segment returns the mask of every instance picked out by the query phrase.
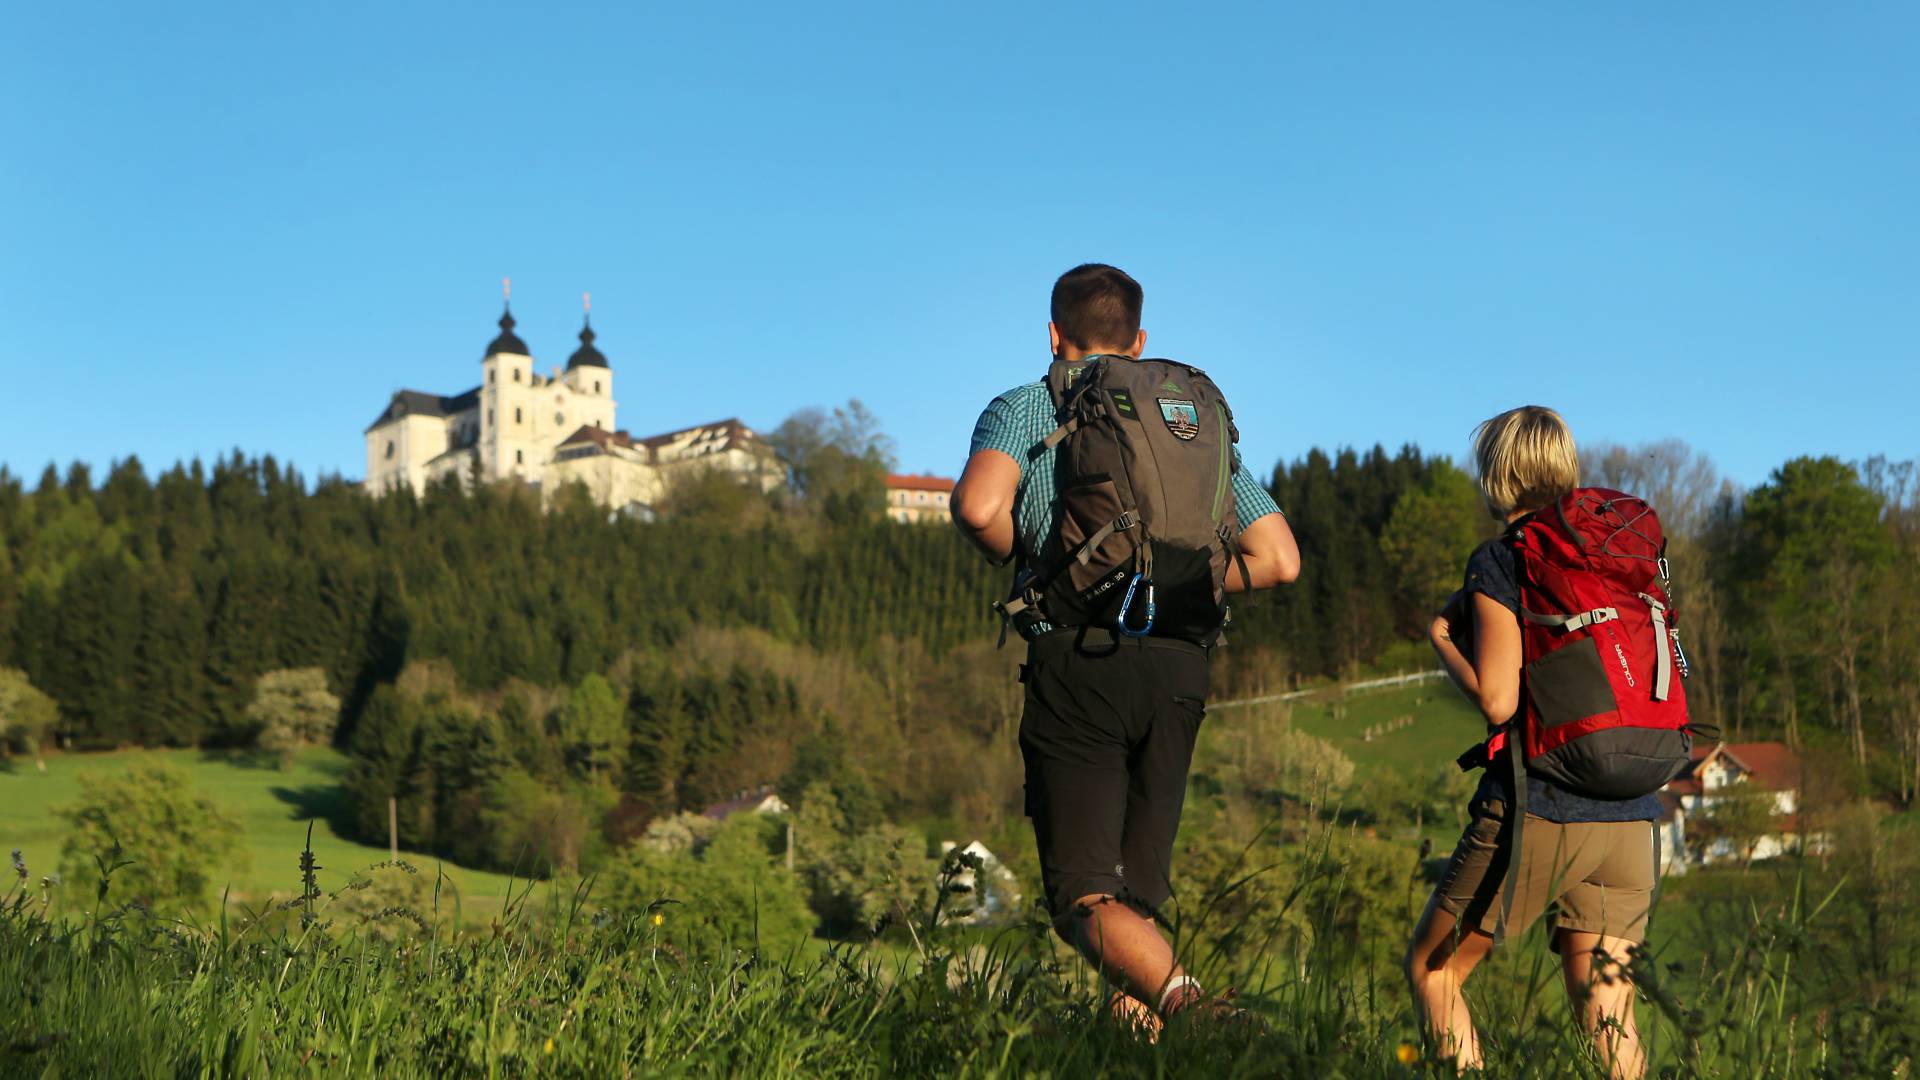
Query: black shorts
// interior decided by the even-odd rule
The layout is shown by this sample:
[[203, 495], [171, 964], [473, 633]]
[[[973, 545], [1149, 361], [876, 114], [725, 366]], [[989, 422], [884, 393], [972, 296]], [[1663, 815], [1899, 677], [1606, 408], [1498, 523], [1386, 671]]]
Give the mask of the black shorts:
[[1183, 805], [1189, 765], [1209, 686], [1208, 654], [1195, 644], [1162, 639], [1116, 639], [1102, 631], [1058, 631], [1033, 641], [1022, 675], [1026, 695], [1019, 739], [1025, 767], [1025, 807], [1034, 824], [1048, 906], [1057, 921], [1083, 896], [1110, 895], [1150, 914], [1170, 897], [1170, 860]]

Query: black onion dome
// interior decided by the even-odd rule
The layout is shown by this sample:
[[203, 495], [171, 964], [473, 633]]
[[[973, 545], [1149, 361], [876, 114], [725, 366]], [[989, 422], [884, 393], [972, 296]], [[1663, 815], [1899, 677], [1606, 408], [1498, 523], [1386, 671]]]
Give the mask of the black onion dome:
[[510, 353], [520, 355], [531, 355], [529, 348], [513, 331], [516, 323], [508, 307], [504, 312], [498, 323], [501, 333], [489, 344], [485, 355], [489, 356], [502, 353]]
[[571, 356], [567, 365], [568, 370], [586, 366], [590, 366], [611, 369], [607, 359], [594, 344], [596, 335], [588, 321], [579, 334], [581, 345]]

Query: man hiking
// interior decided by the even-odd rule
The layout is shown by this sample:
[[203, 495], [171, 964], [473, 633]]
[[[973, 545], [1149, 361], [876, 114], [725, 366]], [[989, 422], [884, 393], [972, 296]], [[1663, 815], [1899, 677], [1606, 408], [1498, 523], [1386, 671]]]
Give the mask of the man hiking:
[[1142, 288], [1112, 265], [1085, 264], [1063, 274], [1053, 286], [1049, 335], [1054, 360], [1047, 377], [994, 397], [977, 422], [968, 461], [952, 497], [952, 514], [962, 533], [998, 563], [1018, 558], [1013, 595], [997, 608], [1028, 647], [1020, 741], [1025, 770], [1025, 806], [1035, 828], [1046, 896], [1056, 931], [1117, 987], [1114, 1009], [1148, 1026], [1207, 1000], [1154, 925], [1158, 907], [1171, 897], [1170, 864], [1193, 749], [1209, 686], [1208, 651], [1222, 639], [1226, 594], [1270, 587], [1297, 578], [1300, 558], [1289, 524], [1265, 489], [1241, 467], [1231, 410], [1206, 374], [1178, 362], [1143, 359]]

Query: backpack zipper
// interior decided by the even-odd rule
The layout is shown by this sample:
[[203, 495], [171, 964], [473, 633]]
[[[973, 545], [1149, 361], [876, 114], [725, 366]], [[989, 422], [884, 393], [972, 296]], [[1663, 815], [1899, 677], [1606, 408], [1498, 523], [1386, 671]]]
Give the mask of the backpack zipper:
[[1211, 516], [1216, 525], [1220, 522], [1222, 507], [1229, 480], [1231, 444], [1224, 407], [1220, 402], [1216, 400], [1215, 405], [1216, 416], [1219, 422], [1219, 434], [1221, 447], [1216, 486]]

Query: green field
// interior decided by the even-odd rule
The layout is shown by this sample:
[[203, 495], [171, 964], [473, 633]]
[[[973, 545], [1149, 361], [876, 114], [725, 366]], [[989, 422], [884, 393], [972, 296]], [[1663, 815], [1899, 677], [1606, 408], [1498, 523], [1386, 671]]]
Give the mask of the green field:
[[[147, 762], [166, 762], [189, 774], [196, 788], [226, 809], [244, 827], [244, 856], [216, 870], [214, 881], [230, 883], [232, 900], [256, 905], [269, 898], [299, 893], [299, 862], [309, 820], [313, 822], [312, 842], [322, 890], [333, 891], [346, 884], [354, 871], [390, 857], [387, 849], [364, 845], [338, 835], [329, 822], [343, 811], [340, 782], [348, 758], [331, 748], [300, 751], [289, 770], [253, 755], [177, 750], [134, 750], [96, 754], [48, 755], [43, 772], [29, 759], [14, 759], [0, 777], [0, 848], [20, 850], [35, 877], [56, 870], [67, 828], [57, 811], [78, 797], [80, 776], [111, 776]], [[499, 910], [510, 884], [508, 876], [451, 866], [435, 857], [402, 851], [401, 856], [429, 874], [440, 866], [458, 893], [465, 918]]]
[[[1440, 679], [1408, 687], [1344, 694], [1337, 691], [1304, 699], [1292, 705], [1292, 721], [1300, 730], [1331, 742], [1363, 770], [1381, 768], [1404, 773], [1425, 773], [1450, 764], [1472, 743], [1485, 737], [1486, 726], [1481, 715], [1451, 685]], [[1402, 717], [1411, 721], [1394, 730], [1386, 730]], [[1370, 741], [1364, 735], [1371, 728], [1377, 733]]]

